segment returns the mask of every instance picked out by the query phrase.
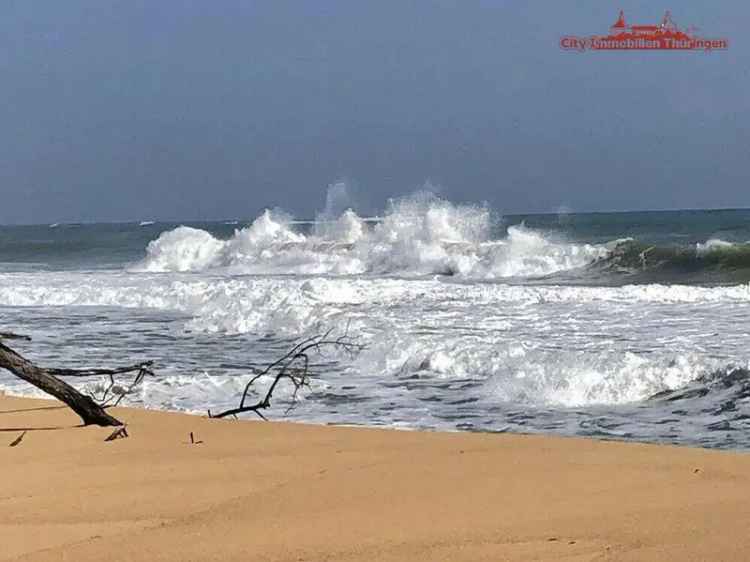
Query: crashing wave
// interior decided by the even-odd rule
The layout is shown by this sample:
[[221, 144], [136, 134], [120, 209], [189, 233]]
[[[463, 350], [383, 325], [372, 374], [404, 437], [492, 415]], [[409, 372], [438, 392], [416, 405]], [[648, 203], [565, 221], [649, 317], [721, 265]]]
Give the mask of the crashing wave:
[[505, 239], [491, 239], [492, 219], [489, 209], [485, 207], [455, 205], [429, 194], [419, 194], [408, 198], [391, 202], [387, 212], [376, 222], [365, 221], [349, 208], [336, 217], [327, 216], [314, 224], [309, 235], [296, 231], [290, 218], [267, 210], [247, 228], [237, 230], [229, 240], [220, 240], [205, 231], [183, 226], [165, 233], [148, 245], [146, 258], [134, 269], [152, 272], [193, 272], [223, 269], [231, 273], [319, 274], [340, 275], [367, 274], [425, 275], [439, 274], [481, 278], [534, 277], [583, 267], [607, 255], [608, 249], [603, 245], [575, 244], [553, 240], [521, 224], [509, 227]]
[[704, 243], [696, 243], [696, 252], [697, 256], [704, 256], [713, 252], [720, 252], [736, 245], [732, 243], [719, 239], [710, 239]]
[[664, 246], [647, 244], [631, 239], [614, 242], [607, 255], [591, 264], [592, 268], [610, 272], [634, 274], [636, 279], [648, 282], [674, 282], [678, 283], [703, 282], [724, 282], [734, 283], [750, 281], [750, 243], [732, 243], [717, 239], [711, 239], [704, 243], [699, 243], [694, 246]]
[[537, 346], [520, 343], [490, 345], [469, 340], [438, 343], [411, 335], [397, 334], [377, 341], [359, 357], [360, 368], [376, 369], [384, 375], [399, 380], [458, 380], [482, 385], [484, 393], [498, 402], [544, 406], [574, 407], [601, 404], [616, 405], [641, 401], [666, 389], [681, 388], [691, 382], [703, 371], [720, 368], [698, 354], [670, 356], [646, 356], [630, 352], [602, 352], [585, 354], [545, 350]]

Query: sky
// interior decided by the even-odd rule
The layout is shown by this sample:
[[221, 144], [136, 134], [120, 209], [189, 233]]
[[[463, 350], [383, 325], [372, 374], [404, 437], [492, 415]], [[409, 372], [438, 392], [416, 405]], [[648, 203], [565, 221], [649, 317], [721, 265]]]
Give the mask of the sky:
[[[267, 207], [279, 207], [298, 217], [312, 217], [324, 204], [328, 185], [345, 181], [355, 209], [367, 215], [383, 208], [386, 201], [428, 186], [454, 202], [488, 204], [502, 213], [736, 207], [750, 207], [750, 48], [746, 40], [750, 6], [746, 0], [702, 1], [501, 1], [216, 0], [126, 0], [4, 1], [0, 30], [0, 223], [250, 219]], [[558, 47], [561, 35], [606, 34], [622, 8], [633, 23], [657, 23], [668, 8], [680, 27], [697, 26], [699, 35], [729, 38], [730, 49], [722, 52], [565, 52]]]

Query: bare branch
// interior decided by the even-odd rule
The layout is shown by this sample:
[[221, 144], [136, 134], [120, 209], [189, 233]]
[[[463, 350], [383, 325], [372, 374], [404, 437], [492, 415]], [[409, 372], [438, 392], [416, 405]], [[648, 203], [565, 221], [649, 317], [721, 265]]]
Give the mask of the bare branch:
[[129, 373], [142, 370], [146, 370], [153, 365], [153, 360], [125, 367], [110, 369], [83, 369], [79, 370], [75, 369], [51, 368], [46, 370], [55, 376], [64, 377], [87, 377], [103, 375], [110, 376]]
[[[146, 375], [155, 376], [153, 372], [147, 366], [152, 364], [152, 362], [147, 362], [142, 365], [126, 368], [116, 369], [107, 374], [109, 382], [107, 386], [101, 390], [101, 396], [91, 395], [101, 405], [106, 408], [117, 406], [125, 396], [132, 393], [142, 382]], [[136, 375], [128, 385], [124, 386], [117, 384], [114, 375], [133, 372], [137, 371]]]
[[9, 332], [0, 332], [0, 340], [7, 339], [23, 340], [27, 341], [31, 341], [31, 337], [24, 335], [17, 334]]
[[[253, 412], [263, 420], [267, 419], [261, 411], [270, 408], [274, 391], [282, 381], [287, 381], [293, 385], [293, 393], [287, 413], [291, 411], [297, 403], [298, 394], [301, 389], [310, 387], [311, 374], [310, 367], [310, 352], [322, 353], [325, 348], [332, 348], [342, 350], [352, 355], [364, 347], [348, 335], [348, 324], [345, 333], [337, 338], [332, 337], [332, 329], [320, 334], [309, 337], [299, 342], [283, 356], [252, 376], [244, 388], [238, 407], [214, 414], [209, 410], [209, 417], [216, 418], [222, 418], [248, 412]], [[273, 380], [260, 400], [253, 404], [247, 404], [248, 398], [255, 383], [264, 376], [274, 376]]]
[[[9, 347], [0, 342], [0, 369], [4, 369], [63, 402], [78, 414], [85, 425], [94, 424], [104, 426], [121, 426], [122, 422], [105, 412], [105, 408], [118, 405], [124, 396], [129, 393], [140, 383], [146, 375], [154, 375], [150, 368], [153, 362], [146, 362], [131, 366], [112, 369], [90, 369], [80, 370], [53, 368], [47, 369], [37, 366]], [[94, 397], [82, 393], [64, 381], [59, 377], [85, 377], [88, 376], [107, 376], [109, 381], [98, 400]], [[137, 373], [131, 383], [124, 387], [116, 385], [115, 375]], [[31, 339], [24, 336], [3, 333], [1, 339]]]
[[[146, 376], [156, 376], [150, 368], [153, 364], [153, 360], [138, 364], [114, 369], [63, 369], [55, 368], [46, 370], [51, 374], [58, 377], [82, 377], [107, 376], [108, 384], [102, 388], [98, 395], [93, 393], [90, 395], [104, 408], [117, 406], [125, 396], [132, 393], [136, 387], [140, 385]], [[130, 383], [124, 386], [116, 383], [115, 375], [135, 373], [134, 377]]]

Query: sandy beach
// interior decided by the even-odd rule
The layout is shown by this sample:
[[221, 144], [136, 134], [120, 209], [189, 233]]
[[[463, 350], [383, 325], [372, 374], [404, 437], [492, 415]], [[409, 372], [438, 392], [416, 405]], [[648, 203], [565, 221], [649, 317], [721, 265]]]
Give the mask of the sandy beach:
[[[0, 560], [150, 560], [397, 561], [430, 560], [745, 560], [750, 540], [746, 531], [750, 516], [750, 456], [738, 453], [578, 439], [512, 435], [417, 432], [278, 423], [223, 421], [166, 412], [118, 409], [117, 416], [127, 421], [130, 438], [104, 443], [112, 429], [76, 426], [77, 418], [57, 402], [0, 397], [0, 538]], [[7, 446], [28, 428], [20, 445]], [[190, 432], [199, 443], [190, 445]]]

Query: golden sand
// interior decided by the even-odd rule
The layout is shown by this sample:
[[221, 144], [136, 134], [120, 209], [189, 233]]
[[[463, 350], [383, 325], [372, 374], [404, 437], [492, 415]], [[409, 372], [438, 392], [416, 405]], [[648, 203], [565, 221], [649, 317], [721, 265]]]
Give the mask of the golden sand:
[[[116, 415], [127, 422], [130, 438], [104, 442], [112, 428], [76, 427], [77, 417], [56, 402], [0, 397], [0, 560], [318, 561], [587, 560], [750, 560], [750, 455], [673, 447], [534, 436], [417, 432], [210, 419], [181, 414], [117, 408]], [[7, 446], [26, 428], [28, 432], [17, 447]], [[190, 445], [190, 432], [203, 443]]]

